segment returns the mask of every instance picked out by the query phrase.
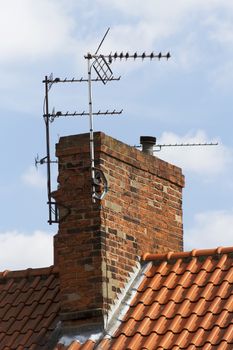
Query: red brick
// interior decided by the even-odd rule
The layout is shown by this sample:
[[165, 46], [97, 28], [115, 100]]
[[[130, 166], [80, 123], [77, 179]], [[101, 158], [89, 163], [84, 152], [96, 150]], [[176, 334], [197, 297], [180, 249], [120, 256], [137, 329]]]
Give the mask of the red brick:
[[[60, 270], [62, 302], [61, 312], [83, 312], [87, 309], [102, 309], [104, 315], [114, 303], [120, 289], [125, 286], [137, 264], [137, 257], [146, 252], [154, 253], [172, 251], [181, 251], [183, 247], [183, 231], [182, 222], [176, 220], [177, 216], [182, 217], [182, 189], [184, 185], [184, 178], [180, 169], [157, 158], [143, 153], [133, 147], [128, 146], [101, 133], [95, 133], [95, 160], [107, 177], [110, 190], [102, 202], [93, 204], [91, 198], [91, 180], [89, 146], [89, 134], [70, 136], [61, 138], [56, 153], [59, 159], [59, 188], [54, 193], [61, 215], [68, 213], [64, 207], [70, 208], [70, 214], [59, 223], [59, 231], [54, 240], [55, 248], [55, 258]], [[106, 296], [106, 288], [114, 294]], [[88, 265], [95, 267], [85, 269], [85, 260]], [[107, 261], [107, 268], [103, 268]]]

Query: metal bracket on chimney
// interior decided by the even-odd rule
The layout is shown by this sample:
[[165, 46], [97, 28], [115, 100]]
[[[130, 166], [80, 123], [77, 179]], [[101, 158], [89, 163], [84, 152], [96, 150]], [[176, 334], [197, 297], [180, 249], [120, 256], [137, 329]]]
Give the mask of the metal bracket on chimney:
[[97, 168], [94, 168], [95, 172], [95, 176], [93, 181], [94, 183], [94, 185], [96, 185], [100, 187], [103, 186], [103, 188], [101, 192], [99, 193], [95, 190], [94, 194], [93, 192], [93, 197], [96, 199], [102, 200], [107, 193], [109, 188], [108, 187], [108, 183], [105, 175], [103, 171]]

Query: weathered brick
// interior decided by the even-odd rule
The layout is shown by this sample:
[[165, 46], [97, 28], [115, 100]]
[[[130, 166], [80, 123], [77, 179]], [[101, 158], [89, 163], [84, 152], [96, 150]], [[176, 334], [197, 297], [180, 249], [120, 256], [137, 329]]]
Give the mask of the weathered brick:
[[[106, 314], [117, 299], [121, 290], [125, 287], [137, 264], [139, 255], [147, 251], [152, 253], [183, 250], [182, 199], [182, 189], [184, 185], [184, 178], [180, 169], [157, 158], [143, 153], [136, 149], [101, 133], [95, 133], [95, 165], [101, 168], [108, 180], [109, 191], [102, 202], [93, 203], [91, 197], [91, 179], [89, 145], [89, 134], [69, 136], [61, 138], [57, 146], [56, 153], [59, 159], [58, 189], [54, 193], [54, 197], [57, 202], [60, 214], [64, 218], [59, 224], [59, 230], [54, 239], [55, 251], [55, 263], [59, 265], [61, 284], [61, 312], [68, 314], [74, 312], [81, 315], [88, 310], [93, 323], [96, 315], [95, 309], [102, 309], [102, 315]], [[82, 320], [75, 320], [78, 324], [91, 321], [83, 316]], [[98, 313], [96, 320], [101, 318]], [[69, 323], [68, 315], [65, 322]]]

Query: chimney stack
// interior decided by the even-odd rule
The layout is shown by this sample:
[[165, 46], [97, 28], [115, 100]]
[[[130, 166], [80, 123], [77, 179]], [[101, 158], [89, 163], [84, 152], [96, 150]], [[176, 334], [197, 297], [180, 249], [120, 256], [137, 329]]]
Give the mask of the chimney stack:
[[[91, 179], [89, 139], [89, 134], [69, 136], [60, 138], [56, 151], [59, 163], [58, 188], [53, 194], [58, 206], [60, 219], [58, 234], [54, 237], [55, 253], [55, 264], [59, 266], [61, 302], [61, 315], [64, 327], [69, 328], [94, 325], [103, 330], [106, 321], [114, 307], [120, 299], [125, 287], [137, 273], [139, 257], [146, 252], [154, 253], [183, 250], [182, 199], [182, 189], [184, 185], [184, 179], [181, 169], [155, 157], [150, 157], [151, 149], [145, 153], [99, 132], [94, 134], [95, 150], [95, 166], [104, 173], [108, 181], [109, 191], [102, 201], [92, 202], [91, 193], [92, 184]], [[141, 138], [144, 149], [152, 148], [155, 143], [155, 138], [151, 137]]]

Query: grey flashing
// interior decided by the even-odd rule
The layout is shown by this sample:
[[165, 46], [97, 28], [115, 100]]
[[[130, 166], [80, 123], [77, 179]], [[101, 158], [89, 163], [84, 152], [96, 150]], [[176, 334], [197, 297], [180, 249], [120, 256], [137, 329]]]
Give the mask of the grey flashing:
[[137, 269], [131, 278], [125, 289], [125, 292], [121, 299], [116, 306], [106, 329], [103, 338], [112, 338], [112, 337], [121, 324], [125, 315], [127, 312], [130, 306], [133, 299], [137, 292], [137, 290], [143, 279], [147, 270], [151, 267], [152, 262], [147, 262], [142, 265], [137, 266]]
[[84, 326], [76, 327], [75, 329], [67, 331], [66, 332], [59, 340], [60, 343], [66, 346], [70, 345], [72, 341], [77, 341], [82, 344], [86, 342], [87, 340], [91, 340], [94, 342], [96, 342], [103, 337], [104, 329], [102, 325], [100, 324], [90, 324]]

